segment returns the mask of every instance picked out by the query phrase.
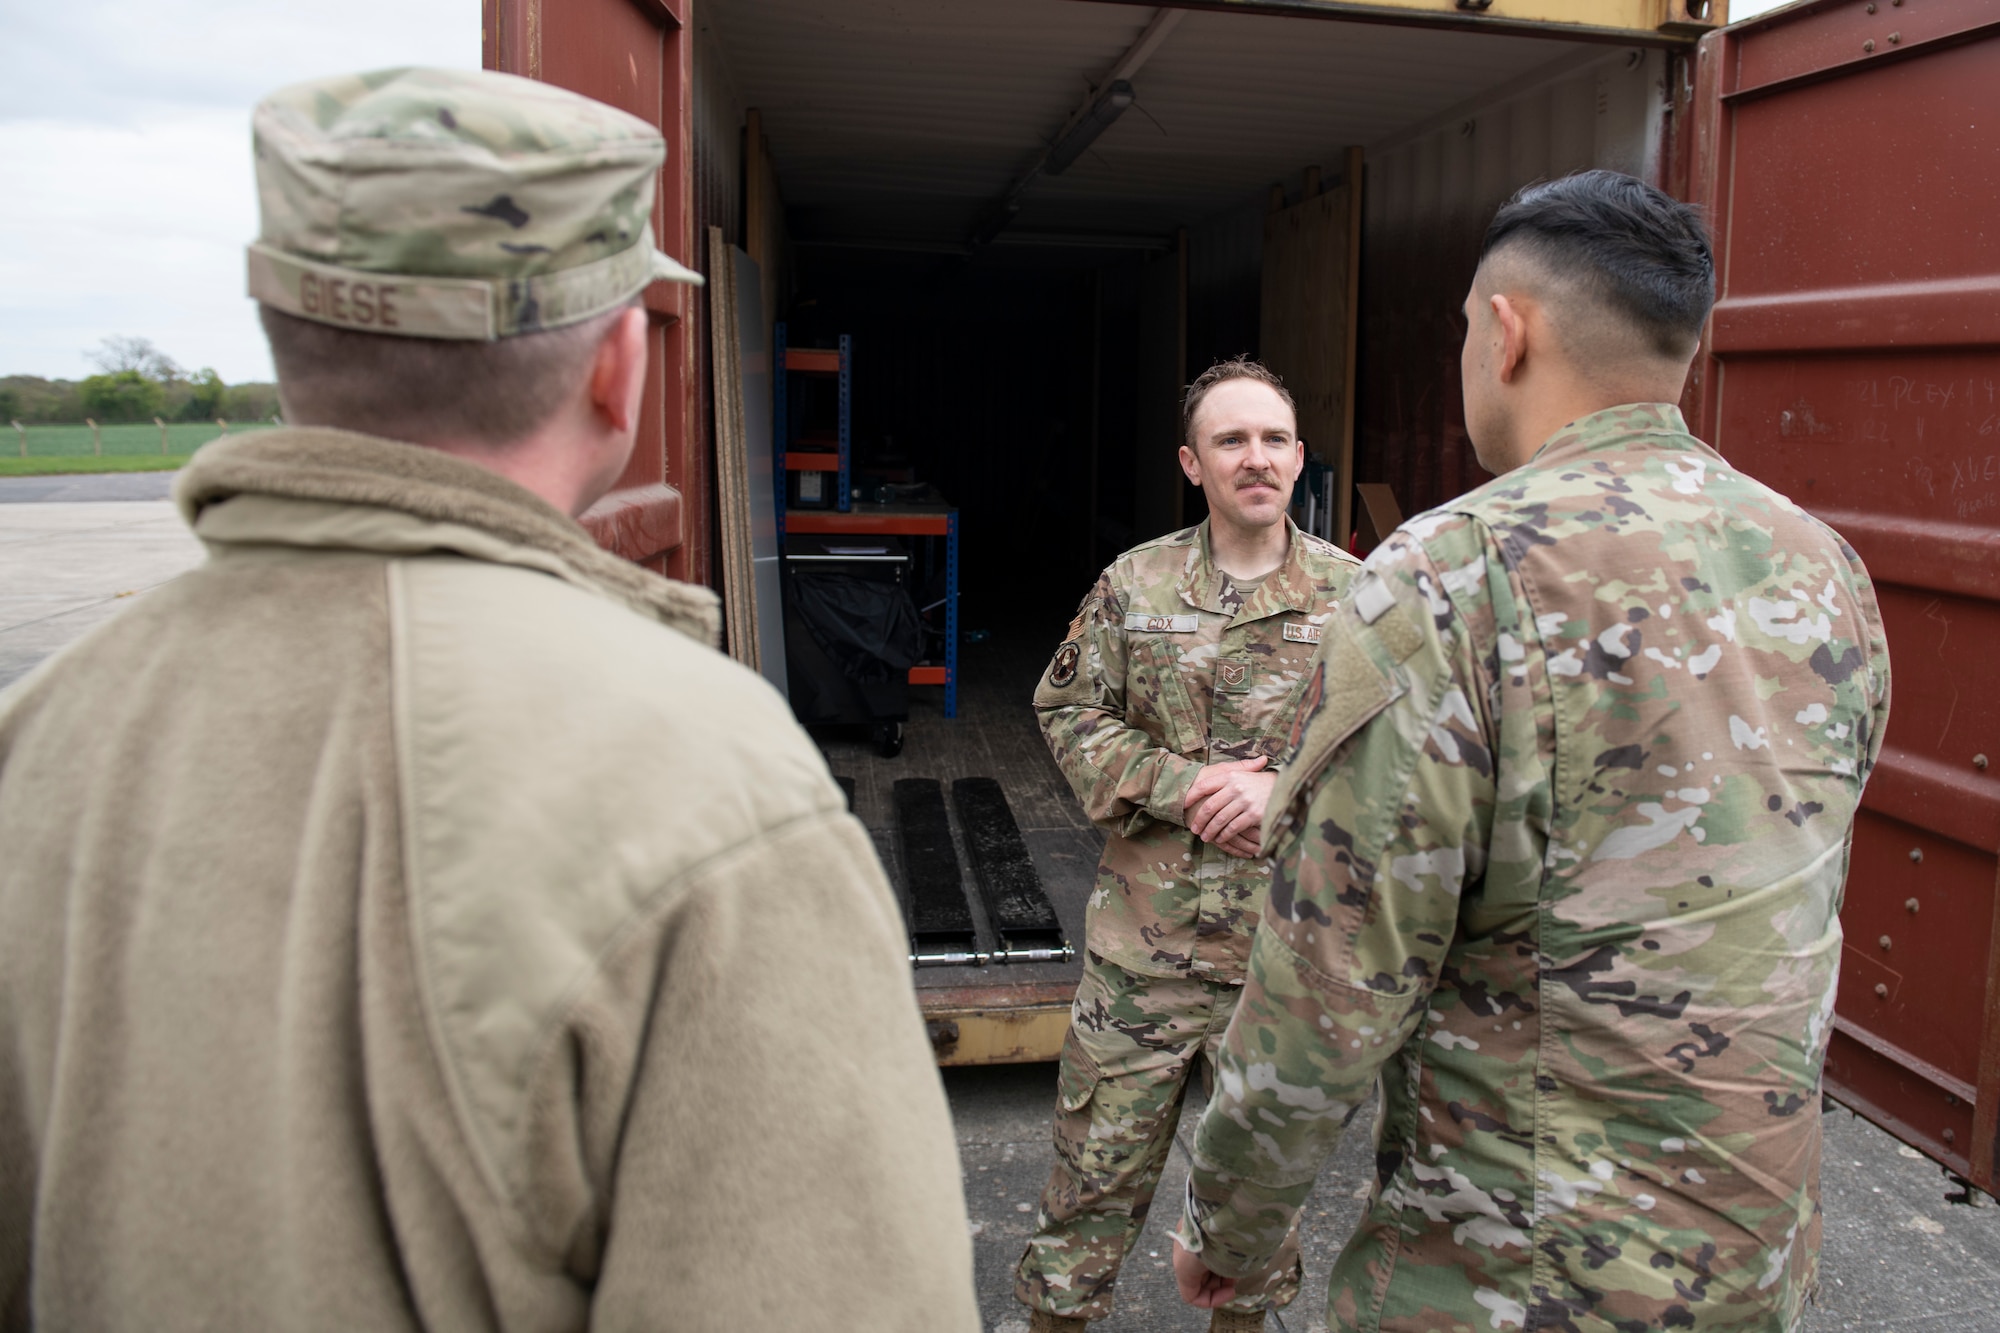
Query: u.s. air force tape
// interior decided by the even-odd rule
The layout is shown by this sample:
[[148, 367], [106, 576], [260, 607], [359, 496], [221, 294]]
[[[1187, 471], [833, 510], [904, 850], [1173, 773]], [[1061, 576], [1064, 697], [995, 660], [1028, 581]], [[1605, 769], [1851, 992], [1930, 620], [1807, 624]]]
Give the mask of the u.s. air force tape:
[[611, 309], [657, 279], [686, 281], [693, 275], [641, 243], [604, 259], [566, 269], [525, 277], [454, 277], [377, 273], [318, 263], [254, 242], [247, 251], [248, 294], [255, 300], [303, 318], [360, 332], [443, 339], [484, 341], [567, 326]]

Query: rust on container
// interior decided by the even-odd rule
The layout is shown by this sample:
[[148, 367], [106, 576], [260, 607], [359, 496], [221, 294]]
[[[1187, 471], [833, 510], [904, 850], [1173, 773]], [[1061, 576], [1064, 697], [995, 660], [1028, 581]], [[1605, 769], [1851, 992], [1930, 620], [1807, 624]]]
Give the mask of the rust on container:
[[1888, 631], [1893, 673], [1892, 720], [1858, 820], [1842, 916], [1847, 942], [1825, 1080], [1829, 1093], [1991, 1193], [2000, 1186], [2000, 780], [1985, 763], [2000, 735], [2000, 698], [1984, 688], [1986, 664], [2000, 647], [2000, 233], [2000, 135], [1980, 114], [2000, 51], [2000, 22], [1988, 0], [1932, 0], [1890, 16], [1824, 0], [1704, 38], [1698, 53], [1692, 191], [1715, 227], [1719, 296], [1691, 393], [1698, 431], [1736, 465], [1774, 486], [1838, 529], [1869, 565]]
[[[701, 267], [693, 249], [691, 160], [692, 34], [685, 31], [686, 0], [565, 0], [482, 0], [484, 67], [550, 82], [616, 106], [659, 127], [667, 143], [667, 159], [656, 194], [653, 223], [660, 248], [684, 264]], [[599, 524], [598, 530], [617, 538], [631, 537], [633, 509], [647, 516], [641, 526], [649, 541], [665, 532], [665, 514], [655, 488], [665, 486], [681, 493], [673, 524], [676, 542], [637, 559], [658, 572], [705, 583], [708, 571], [709, 472], [698, 399], [699, 304], [686, 286], [661, 283], [644, 292], [652, 367], [641, 409], [637, 446], [609, 501], [613, 510], [629, 513], [624, 521]]]
[[919, 990], [920, 1007], [940, 1066], [1042, 1062], [1056, 1059], [1068, 1029], [1075, 982], [1044, 982], [925, 988]]

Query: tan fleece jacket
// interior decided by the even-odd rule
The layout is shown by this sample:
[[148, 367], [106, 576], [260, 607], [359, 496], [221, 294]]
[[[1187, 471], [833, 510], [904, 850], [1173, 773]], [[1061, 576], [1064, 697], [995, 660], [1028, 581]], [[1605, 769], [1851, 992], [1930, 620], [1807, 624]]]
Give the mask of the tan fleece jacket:
[[898, 913], [866, 836], [776, 693], [713, 649], [713, 597], [605, 556], [571, 520], [499, 477], [431, 451], [339, 432], [287, 429], [211, 445], [185, 472], [177, 496], [210, 556], [0, 696], [0, 1327], [49, 1329], [977, 1330], [965, 1212], [946, 1106], [913, 998]]

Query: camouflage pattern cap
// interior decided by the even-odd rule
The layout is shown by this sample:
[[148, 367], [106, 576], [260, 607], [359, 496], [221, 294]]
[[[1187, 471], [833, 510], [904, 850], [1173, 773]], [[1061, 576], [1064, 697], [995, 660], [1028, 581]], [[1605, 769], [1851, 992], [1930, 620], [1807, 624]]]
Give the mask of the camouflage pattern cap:
[[613, 308], [656, 280], [701, 284], [701, 277], [656, 250], [650, 225], [656, 177], [666, 151], [658, 131], [636, 117], [552, 85], [495, 72], [405, 68], [320, 79], [280, 90], [261, 101], [252, 118], [262, 234], [248, 251], [248, 290], [252, 298], [295, 316], [363, 332], [446, 339], [487, 340], [567, 326]]

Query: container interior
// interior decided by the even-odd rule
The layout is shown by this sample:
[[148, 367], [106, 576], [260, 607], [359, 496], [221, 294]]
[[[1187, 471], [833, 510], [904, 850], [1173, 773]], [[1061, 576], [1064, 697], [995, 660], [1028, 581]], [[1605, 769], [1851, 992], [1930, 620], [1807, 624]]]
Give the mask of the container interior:
[[[1386, 482], [1406, 516], [1481, 482], [1459, 413], [1456, 316], [1491, 209], [1522, 183], [1597, 164], [1658, 178], [1674, 62], [1665, 51], [1569, 40], [1249, 13], [1174, 11], [1155, 42], [1144, 40], [1162, 11], [1132, 5], [1023, 0], [1004, 6], [914, 5], [894, 0], [710, 0], [700, 8], [695, 77], [698, 220], [743, 243], [746, 226], [761, 231], [768, 305], [795, 347], [852, 341], [852, 473], [860, 498], [887, 482], [927, 481], [960, 510], [963, 629], [1024, 626], [1053, 645], [1097, 570], [1127, 546], [1199, 520], [1205, 510], [1177, 467], [1180, 386], [1217, 358], [1262, 354], [1269, 215], [1346, 185], [1354, 148], [1363, 164], [1354, 381], [1331, 371], [1353, 398], [1351, 482]], [[1122, 71], [1133, 96], [1060, 174], [1034, 169], [1073, 115]], [[838, 404], [829, 384], [798, 387], [793, 418], [808, 435], [831, 433]], [[1342, 442], [1320, 429], [1308, 449], [1334, 463]], [[1346, 303], [1344, 291], [1312, 283], [1295, 299]]]

